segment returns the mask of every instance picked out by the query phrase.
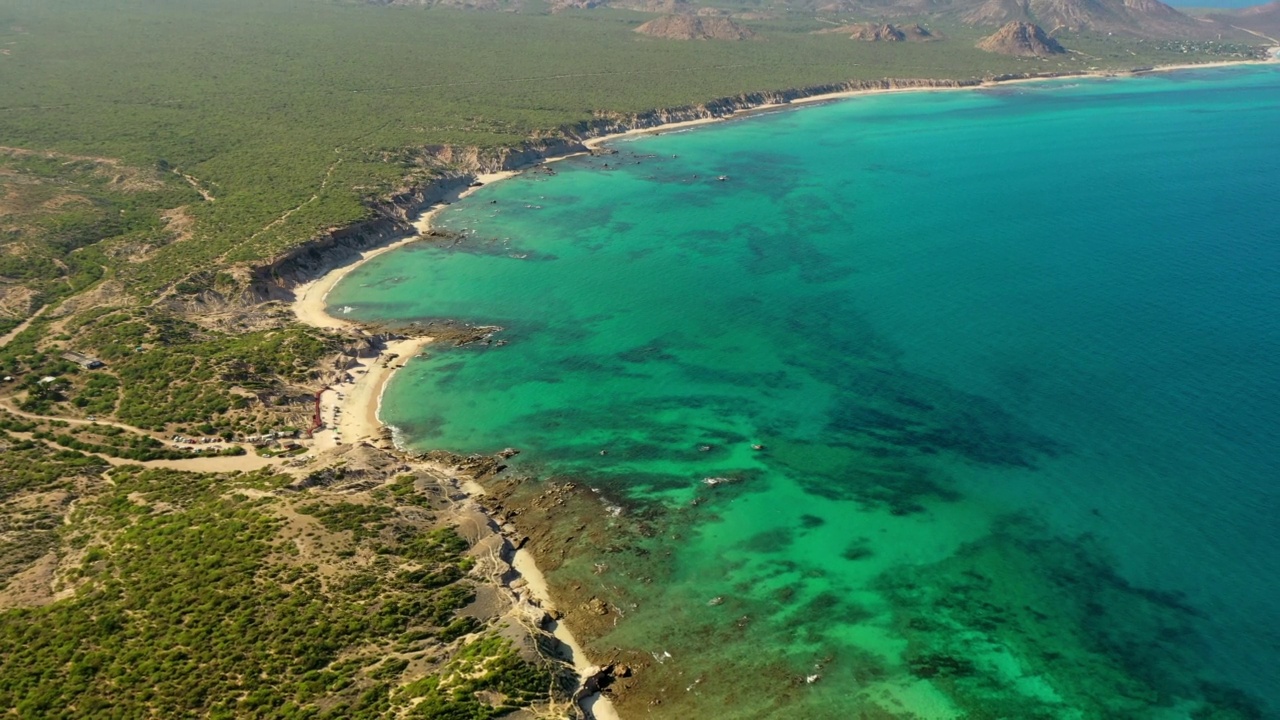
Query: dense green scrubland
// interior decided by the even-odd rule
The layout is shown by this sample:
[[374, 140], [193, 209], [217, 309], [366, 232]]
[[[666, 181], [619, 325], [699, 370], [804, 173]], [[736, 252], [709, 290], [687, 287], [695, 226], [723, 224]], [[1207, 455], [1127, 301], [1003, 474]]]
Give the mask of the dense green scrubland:
[[[437, 527], [410, 480], [371, 493], [361, 502], [282, 494], [282, 476], [196, 474], [107, 464], [176, 457], [157, 441], [169, 434], [259, 434], [308, 412], [324, 361], [342, 348], [341, 337], [295, 324], [279, 306], [217, 307], [208, 295], [234, 300], [244, 286], [244, 271], [325, 231], [371, 217], [371, 203], [450, 169], [435, 151], [445, 145], [492, 152], [603, 114], [696, 104], [723, 96], [852, 80], [899, 78], [967, 79], [1007, 73], [1119, 68], [1229, 56], [1243, 47], [1074, 37], [1063, 41], [1079, 53], [1052, 61], [1008, 59], [973, 49], [982, 30], [947, 25], [943, 42], [884, 45], [810, 32], [850, 18], [779, 13], [773, 20], [747, 20], [758, 41], [676, 43], [631, 32], [652, 14], [606, 9], [547, 14], [533, 1], [521, 13], [457, 11], [318, 0], [0, 0], [0, 335], [48, 307], [0, 351], [0, 403], [41, 416], [115, 419], [129, 428], [0, 415], [0, 711], [16, 717], [411, 717], [483, 719], [555, 694], [555, 679], [474, 619], [454, 615], [472, 597], [464, 542], [446, 526]], [[68, 349], [98, 356], [107, 367], [88, 371], [61, 357]]]
[[[328, 228], [366, 217], [368, 200], [420, 180], [438, 168], [423, 162], [422, 148], [446, 144], [494, 148], [592, 117], [596, 111], [634, 112], [701, 102], [722, 96], [848, 80], [885, 78], [974, 78], [996, 73], [1134, 66], [1188, 58], [1181, 48], [1082, 37], [1073, 43], [1083, 52], [1062, 60], [1030, 61], [990, 55], [972, 47], [982, 30], [947, 26], [947, 42], [902, 44], [858, 43], [838, 35], [809, 34], [825, 25], [809, 16], [752, 22], [761, 39], [750, 42], [680, 42], [641, 37], [631, 31], [650, 15], [607, 9], [540, 15], [376, 6], [320, 0], [139, 0], [94, 2], [3, 0], [0, 5], [0, 131], [3, 145], [119, 160], [145, 174], [168, 173], [165, 192], [174, 192], [172, 170], [183, 173], [212, 200], [170, 195], [159, 204], [185, 207], [199, 242], [167, 244], [127, 270], [145, 288], [155, 291], [190, 274], [193, 263], [226, 263], [264, 258]], [[101, 237], [132, 233], [155, 244], [155, 212], [149, 222], [99, 221]], [[100, 204], [124, 202], [122, 194]]]
[[[228, 433], [247, 435], [278, 429], [282, 412], [290, 411], [295, 418], [309, 415], [314, 389], [322, 384], [317, 364], [342, 346], [332, 335], [298, 326], [231, 332], [212, 331], [165, 311], [147, 307], [121, 309], [99, 308], [87, 310], [60, 323], [59, 333], [52, 333], [54, 322], [42, 317], [0, 350], [0, 374], [16, 377], [3, 388], [22, 396], [14, 405], [25, 412], [42, 415], [115, 418], [134, 427], [163, 434], [174, 432], [210, 435]], [[90, 349], [108, 365], [89, 371], [63, 358], [59, 349], [72, 346]]]
[[[521, 659], [508, 641], [455, 613], [474, 598], [466, 543], [449, 527], [433, 529], [410, 520], [429, 510], [412, 491], [412, 477], [371, 498], [376, 504], [289, 499], [272, 492], [294, 478], [260, 474], [226, 476], [127, 467], [110, 470], [98, 459], [1, 434], [0, 483], [8, 503], [20, 501], [26, 512], [9, 515], [21, 523], [22, 536], [6, 532], [0, 563], [0, 673], [0, 705], [14, 718], [162, 717], [369, 718], [394, 716], [483, 720], [546, 697], [556, 681], [547, 669]], [[41, 599], [29, 607], [6, 607], [19, 592]], [[52, 558], [45, 573], [26, 571], [43, 556]], [[50, 604], [53, 589], [65, 596]]]
[[[0, 371], [18, 378], [18, 389], [39, 390], [37, 379], [54, 374], [70, 382], [58, 392], [27, 393], [21, 400], [28, 412], [111, 417], [157, 431], [183, 432], [202, 422], [218, 428], [282, 422], [267, 417], [227, 419], [255, 396], [270, 404], [319, 387], [310, 369], [334, 344], [313, 330], [286, 330], [281, 321], [193, 325], [179, 315], [205, 312], [209, 294], [235, 299], [245, 286], [242, 270], [324, 232], [369, 217], [371, 202], [449, 169], [432, 151], [442, 145], [474, 147], [488, 153], [606, 112], [630, 112], [696, 103], [727, 95], [845, 80], [891, 77], [969, 78], [986, 74], [1059, 68], [988, 55], [971, 47], [980, 31], [957, 27], [949, 41], [888, 47], [809, 33], [824, 24], [801, 16], [756, 23], [761, 41], [684, 43], [643, 37], [631, 32], [648, 14], [604, 9], [550, 15], [472, 12], [307, 0], [217, 0], [109, 0], [93, 3], [0, 0], [0, 262], [0, 334], [38, 309], [90, 289], [91, 299], [50, 313], [0, 351]], [[107, 360], [106, 369], [83, 374], [59, 357], [63, 350], [79, 350]], [[1065, 61], [1073, 70], [1095, 61], [1081, 58]]]

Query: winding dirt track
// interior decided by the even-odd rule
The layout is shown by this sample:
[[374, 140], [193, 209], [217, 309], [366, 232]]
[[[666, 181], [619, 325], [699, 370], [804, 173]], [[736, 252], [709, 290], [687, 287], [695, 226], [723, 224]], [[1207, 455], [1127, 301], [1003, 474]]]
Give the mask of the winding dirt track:
[[35, 320], [48, 309], [49, 305], [45, 305], [24, 321], [12, 330], [0, 337], [0, 348], [4, 347], [23, 331]]
[[[267, 467], [279, 466], [283, 459], [261, 457], [249, 449], [245, 455], [235, 456], [203, 456], [186, 459], [139, 461], [113, 457], [91, 452], [84, 453], [97, 457], [114, 466], [127, 465], [139, 465], [149, 468], [158, 468], [211, 473], [240, 471], [249, 472]], [[155, 437], [154, 434], [129, 425], [112, 421], [92, 421], [81, 419], [41, 415], [20, 411], [6, 403], [0, 401], [0, 409], [16, 416], [33, 420], [55, 421], [84, 426], [94, 425], [114, 427], [148, 437]], [[10, 433], [23, 439], [33, 439], [29, 433]]]

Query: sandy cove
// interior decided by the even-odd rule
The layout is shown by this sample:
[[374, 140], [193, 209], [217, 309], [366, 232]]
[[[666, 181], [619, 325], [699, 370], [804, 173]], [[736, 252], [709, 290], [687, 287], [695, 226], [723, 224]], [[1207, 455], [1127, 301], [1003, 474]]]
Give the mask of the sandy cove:
[[[421, 337], [388, 342], [379, 357], [359, 359], [348, 372], [351, 381], [333, 385], [322, 397], [321, 412], [327, 428], [316, 434], [316, 451], [342, 444], [381, 437], [385, 427], [379, 417], [383, 393], [396, 370], [421, 352], [433, 339]], [[582, 142], [589, 152], [613, 141], [698, 127], [754, 114], [795, 106], [884, 93], [957, 91], [983, 89], [1001, 85], [1064, 78], [1112, 77], [1170, 71], [1280, 62], [1280, 48], [1275, 48], [1267, 59], [1163, 66], [1131, 72], [1092, 71], [1049, 77], [1035, 77], [990, 81], [962, 87], [929, 87], [877, 88], [815, 95], [785, 103], [767, 104], [718, 117], [701, 118], [600, 136]], [[347, 274], [367, 261], [420, 239], [430, 228], [432, 219], [454, 201], [467, 197], [479, 188], [520, 174], [518, 170], [477, 175], [478, 185], [461, 188], [421, 213], [413, 224], [418, 233], [363, 252], [359, 256], [294, 289], [293, 312], [300, 322], [322, 328], [342, 330], [356, 329], [358, 325], [327, 313], [327, 295]], [[522, 576], [531, 594], [544, 606], [552, 607], [549, 585], [529, 552], [517, 549], [511, 566]], [[553, 633], [571, 650], [574, 668], [583, 680], [598, 672], [568, 628], [558, 624]], [[619, 720], [610, 700], [598, 695], [584, 699], [581, 705], [599, 720]], [[461, 488], [474, 498], [488, 494], [477, 482], [464, 482]], [[545, 160], [549, 163], [586, 153], [573, 153]]]
[[362, 441], [378, 439], [384, 428], [378, 416], [382, 396], [391, 377], [408, 359], [418, 355], [433, 339], [429, 337], [416, 337], [387, 342], [379, 356], [372, 358], [357, 358], [344, 375], [350, 380], [331, 383], [321, 396], [320, 411], [325, 427], [313, 434], [315, 450], [319, 452], [343, 443], [357, 443]]
[[[432, 338], [420, 337], [388, 342], [377, 358], [358, 358], [345, 375], [352, 380], [332, 384], [321, 396], [321, 415], [326, 427], [314, 435], [316, 450], [322, 451], [343, 442], [352, 443], [380, 436], [384, 427], [378, 417], [383, 393], [395, 371], [408, 359], [420, 354]], [[420, 239], [429, 230], [432, 218], [451, 203], [472, 194], [480, 186], [469, 186], [453, 191], [442, 202], [425, 209], [413, 223], [417, 234], [362, 252], [359, 256], [330, 270], [320, 277], [295, 288], [292, 309], [299, 322], [317, 327], [338, 330], [356, 330], [358, 325], [327, 313], [327, 295], [351, 271], [372, 259]], [[476, 181], [484, 185], [516, 175], [513, 170], [477, 176]]]
[[[328, 294], [349, 272], [373, 258], [392, 251], [419, 239], [429, 230], [432, 218], [451, 203], [473, 194], [480, 187], [470, 186], [455, 190], [441, 202], [426, 209], [412, 224], [419, 233], [363, 252], [357, 257], [344, 264], [331, 269], [319, 278], [297, 286], [293, 291], [295, 299], [292, 304], [293, 313], [302, 323], [322, 328], [337, 329], [348, 329], [356, 327], [354, 323], [329, 315], [326, 311]], [[487, 184], [517, 175], [517, 170], [478, 175], [476, 182]]]

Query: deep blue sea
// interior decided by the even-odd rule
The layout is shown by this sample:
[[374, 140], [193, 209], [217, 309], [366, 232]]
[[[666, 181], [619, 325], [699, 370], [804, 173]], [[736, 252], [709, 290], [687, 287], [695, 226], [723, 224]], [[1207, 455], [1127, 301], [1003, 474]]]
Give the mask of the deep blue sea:
[[394, 378], [382, 411], [411, 446], [469, 452], [522, 448], [518, 469], [542, 477], [581, 478], [599, 491], [602, 509], [625, 542], [554, 566], [552, 584], [591, 584], [618, 612], [616, 627], [587, 643], [596, 654], [627, 647], [655, 658], [639, 677], [643, 696], [664, 704], [622, 703], [625, 717], [932, 718], [1280, 718], [1280, 67], [1194, 70], [1141, 78], [1064, 80], [979, 90], [869, 96], [615, 143], [616, 155], [576, 158], [484, 189], [442, 215], [458, 241], [414, 244], [355, 270], [329, 298], [359, 320], [451, 320], [502, 326], [502, 344], [433, 349]]

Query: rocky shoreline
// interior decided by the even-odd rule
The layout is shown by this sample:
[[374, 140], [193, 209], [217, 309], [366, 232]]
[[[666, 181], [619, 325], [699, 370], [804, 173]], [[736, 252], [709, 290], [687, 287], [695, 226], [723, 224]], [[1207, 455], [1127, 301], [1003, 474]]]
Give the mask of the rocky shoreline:
[[[1075, 77], [1106, 77], [1190, 68], [1198, 65], [1160, 67], [1137, 67], [1122, 71], [1082, 71], [1002, 74], [959, 80], [916, 78], [894, 78], [821, 84], [774, 91], [744, 93], [715, 99], [701, 104], [656, 109], [638, 113], [597, 112], [592, 119], [562, 126], [555, 132], [527, 140], [520, 145], [492, 150], [445, 145], [423, 147], [423, 152], [442, 172], [420, 186], [407, 188], [370, 205], [371, 218], [351, 225], [329, 230], [263, 264], [249, 268], [248, 301], [292, 300], [291, 289], [358, 257], [363, 252], [416, 235], [414, 220], [426, 208], [450, 202], [448, 198], [473, 185], [481, 175], [519, 172], [546, 162], [589, 152], [591, 147], [617, 136], [680, 125], [721, 120], [759, 110], [867, 93], [978, 88], [1008, 83]], [[1203, 67], [1274, 62], [1276, 57], [1207, 64]]]
[[[1002, 75], [978, 80], [887, 80], [830, 84], [776, 92], [742, 94], [697, 105], [631, 114], [599, 113], [594, 119], [562, 128], [560, 136], [531, 140], [518, 147], [486, 153], [473, 148], [427, 148], [447, 170], [422, 186], [396, 194], [372, 207], [374, 218], [345, 228], [332, 230], [252, 270], [251, 296], [254, 301], [293, 300], [295, 289], [338, 268], [358, 264], [363, 253], [414, 237], [423, 229], [414, 224], [415, 215], [469, 187], [483, 174], [518, 171], [549, 161], [587, 152], [599, 142], [619, 135], [714, 121], [753, 111], [872, 92], [977, 88], [1018, 81], [1116, 74], [1095, 72]], [[526, 483], [524, 479], [505, 475], [504, 455], [460, 457], [443, 451], [419, 455], [395, 448], [388, 428], [374, 445], [432, 471], [459, 491], [459, 502], [470, 502], [483, 521], [472, 522], [494, 536], [491, 555], [507, 564], [494, 576], [540, 632], [555, 637], [561, 619], [588, 638], [600, 637], [623, 613], [613, 603], [583, 587], [557, 587], [556, 606], [545, 587], [537, 593], [515, 568], [516, 553], [533, 551], [545, 570], [555, 570], [584, 549], [626, 545], [606, 518], [600, 498], [571, 482]], [[574, 695], [574, 705], [589, 716], [611, 717], [612, 708], [585, 709], [579, 703], [606, 689], [622, 690], [622, 707], [659, 703], [661, 689], [643, 687], [642, 674], [653, 658], [619, 648], [595, 660], [604, 666], [587, 669], [580, 648], [574, 654], [581, 683]], [[440, 334], [441, 328], [413, 328], [413, 335]], [[454, 328], [461, 333], [455, 340], [463, 342], [470, 336], [464, 328]], [[628, 701], [627, 690], [637, 690]]]
[[334, 228], [264, 263], [250, 268], [249, 301], [292, 300], [292, 289], [358, 258], [361, 253], [416, 235], [415, 218], [429, 207], [449, 202], [449, 198], [472, 185], [482, 175], [525, 170], [543, 163], [589, 152], [591, 147], [612, 137], [691, 123], [721, 120], [753, 111], [782, 107], [798, 101], [812, 102], [863, 93], [974, 88], [1008, 82], [1078, 76], [1090, 73], [1028, 73], [999, 75], [968, 80], [890, 79], [822, 84], [778, 91], [745, 93], [699, 104], [634, 113], [599, 112], [590, 120], [561, 127], [556, 135], [528, 140], [519, 146], [486, 152], [475, 147], [431, 146], [423, 149], [443, 169], [441, 174], [420, 186], [406, 189], [369, 206], [372, 218], [341, 228]]
[[602, 665], [594, 665], [562, 620], [577, 613], [562, 611], [551, 596], [548, 586], [527, 547], [532, 539], [523, 530], [539, 531], [516, 519], [524, 512], [517, 503], [491, 493], [490, 488], [521, 486], [524, 478], [506, 479], [506, 460], [519, 451], [509, 449], [492, 456], [463, 456], [439, 450], [419, 455], [393, 446], [388, 429], [378, 449], [435, 478], [456, 508], [453, 518], [472, 547], [472, 554], [481, 560], [475, 575], [491, 580], [489, 591], [498, 595], [480, 598], [480, 604], [507, 608], [495, 614], [510, 620], [510, 640], [546, 661], [564, 663], [566, 672], [576, 677], [576, 685], [568, 699], [575, 716], [593, 720], [617, 720], [618, 716], [606, 691], [634, 674], [632, 666], [614, 659]]
[[[378, 437], [325, 450], [294, 473], [298, 478], [281, 491], [287, 496], [338, 496], [360, 502], [385, 490], [391, 483], [411, 477], [419, 501], [406, 513], [427, 528], [452, 528], [466, 542], [473, 565], [468, 573], [474, 597], [456, 616], [509, 642], [521, 660], [548, 670], [555, 679], [545, 699], [534, 703], [534, 715], [519, 714], [515, 717], [567, 716], [579, 720], [617, 720], [610, 704], [599, 695], [601, 676], [611, 672], [590, 665], [576, 641], [558, 621], [561, 616], [547, 598], [545, 581], [521, 548], [527, 540], [510, 524], [508, 514], [490, 499], [476, 480], [503, 472], [505, 455], [464, 457], [440, 452], [421, 454], [394, 448], [388, 428]], [[447, 642], [466, 643], [469, 634]]]

